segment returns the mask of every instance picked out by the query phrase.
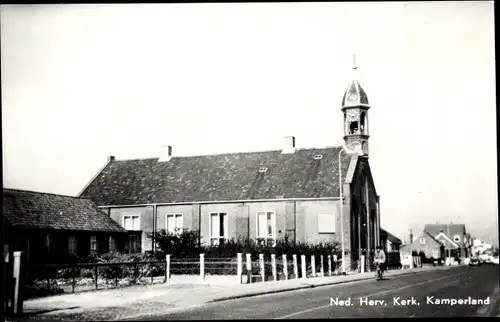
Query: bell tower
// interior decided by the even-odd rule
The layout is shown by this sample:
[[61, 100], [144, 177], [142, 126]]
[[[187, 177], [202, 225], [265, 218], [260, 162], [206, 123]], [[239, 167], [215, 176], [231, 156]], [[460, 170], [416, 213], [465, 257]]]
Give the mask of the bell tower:
[[348, 87], [342, 99], [342, 111], [344, 115], [344, 140], [346, 145], [352, 144], [354, 142], [360, 142], [364, 156], [368, 158], [369, 152], [369, 146], [368, 142], [369, 138], [368, 117], [368, 111], [370, 108], [368, 99], [366, 93], [361, 87], [356, 78], [356, 72], [357, 68], [355, 60], [355, 54], [353, 54], [353, 81]]

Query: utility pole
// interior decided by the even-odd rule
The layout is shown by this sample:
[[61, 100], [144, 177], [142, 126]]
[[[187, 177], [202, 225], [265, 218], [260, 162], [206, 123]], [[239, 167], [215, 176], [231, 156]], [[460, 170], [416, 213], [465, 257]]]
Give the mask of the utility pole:
[[[451, 266], [451, 254], [450, 243], [448, 243], [448, 252], [449, 266]], [[450, 231], [451, 221], [449, 225], [448, 223], [447, 231], [448, 237], [451, 239], [450, 235]]]

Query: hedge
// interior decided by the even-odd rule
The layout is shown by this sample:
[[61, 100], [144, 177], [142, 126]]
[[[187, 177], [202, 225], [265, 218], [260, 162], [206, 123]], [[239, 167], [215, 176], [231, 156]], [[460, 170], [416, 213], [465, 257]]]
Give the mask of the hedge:
[[198, 256], [200, 253], [204, 253], [206, 258], [233, 258], [237, 256], [237, 253], [250, 254], [257, 256], [264, 253], [265, 258], [270, 258], [271, 253], [277, 256], [284, 254], [291, 256], [292, 254], [309, 256], [314, 255], [318, 256], [336, 255], [340, 258], [340, 246], [338, 242], [328, 242], [308, 243], [304, 241], [290, 241], [287, 237], [276, 241], [275, 245], [266, 244], [261, 241], [247, 237], [233, 238], [225, 241], [221, 244], [212, 246], [200, 245], [200, 239], [197, 231], [182, 230], [176, 233], [166, 232], [162, 230], [154, 236], [149, 234], [149, 238], [158, 245], [158, 250], [155, 256], [163, 256], [170, 253], [172, 257], [179, 258], [185, 257], [190, 258]]

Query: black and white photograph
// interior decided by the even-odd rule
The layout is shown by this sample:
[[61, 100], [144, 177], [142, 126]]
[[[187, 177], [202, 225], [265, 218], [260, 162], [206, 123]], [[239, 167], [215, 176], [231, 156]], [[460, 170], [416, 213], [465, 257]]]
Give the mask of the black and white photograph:
[[2, 303], [3, 321], [100, 321], [377, 318], [500, 317], [500, 292], [494, 1], [401, 2], [233, 2], [93, 4], [13, 4], [0, 6], [3, 212], [3, 266]]

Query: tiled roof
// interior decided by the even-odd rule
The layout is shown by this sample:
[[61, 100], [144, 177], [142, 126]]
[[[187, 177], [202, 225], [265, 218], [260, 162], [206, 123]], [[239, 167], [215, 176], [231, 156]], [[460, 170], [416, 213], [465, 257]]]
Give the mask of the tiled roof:
[[441, 244], [439, 240], [438, 240], [433, 236], [427, 232], [425, 231], [424, 230], [422, 237], [425, 236], [426, 236], [431, 240], [439, 244]]
[[421, 238], [425, 238], [429, 241], [431, 241], [435, 243], [437, 245], [441, 245], [441, 243], [437, 240], [430, 234], [424, 231], [421, 235], [412, 242], [401, 246], [400, 249], [404, 251], [405, 250], [409, 249], [411, 245], [411, 247], [415, 247], [415, 245], [419, 245], [420, 244], [420, 240]]
[[[281, 150], [272, 151], [237, 153], [198, 156], [173, 157], [168, 161], [159, 163], [158, 158], [133, 160], [112, 160], [86, 189], [80, 195], [91, 199], [99, 205], [115, 205], [180, 202], [242, 200], [255, 199], [295, 198], [339, 197], [338, 176], [338, 154], [341, 147], [312, 149], [299, 149], [292, 153], [283, 154]], [[350, 156], [343, 153], [342, 166], [344, 179], [349, 166]], [[262, 167], [267, 168], [267, 172], [258, 172]], [[318, 160], [316, 155], [323, 155]]]
[[380, 228], [380, 231], [381, 237], [386, 237], [390, 242], [395, 243], [401, 244], [401, 240], [392, 234], [382, 228]]
[[[453, 239], [453, 235], [459, 235], [461, 236], [459, 244], [463, 243], [463, 237], [466, 233], [465, 225], [463, 224], [428, 224], [424, 226], [424, 231], [428, 232], [430, 234], [434, 237], [438, 235], [441, 231], [442, 232], [447, 236], [452, 239]], [[448, 232], [448, 228], [449, 226], [449, 230]]]
[[105, 213], [98, 209], [96, 205], [89, 199], [38, 192], [10, 189], [3, 188], [3, 215], [9, 226], [20, 228], [34, 228], [91, 231], [125, 232], [125, 230]]
[[434, 237], [434, 238], [444, 245], [445, 247], [454, 249], [460, 247], [459, 243], [458, 243], [454, 241], [445, 234], [443, 233], [441, 233]]
[[354, 80], [348, 87], [343, 97], [342, 102], [342, 107], [353, 107], [363, 105], [369, 105], [368, 98], [366, 92], [362, 88], [357, 80]]

